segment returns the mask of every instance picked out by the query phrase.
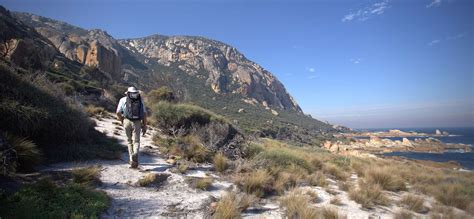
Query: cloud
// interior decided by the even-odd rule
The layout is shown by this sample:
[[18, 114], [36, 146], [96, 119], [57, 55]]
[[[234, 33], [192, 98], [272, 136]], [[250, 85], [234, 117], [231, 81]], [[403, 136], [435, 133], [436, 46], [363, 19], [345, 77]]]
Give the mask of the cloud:
[[449, 36], [445, 39], [448, 40], [455, 40], [465, 37], [466, 35], [465, 33], [461, 33], [453, 36]]
[[311, 75], [306, 78], [310, 79], [314, 79], [318, 77], [318, 76], [316, 73], [315, 75]]
[[361, 58], [351, 58], [350, 61], [351, 62], [354, 64], [360, 64], [362, 60]]
[[307, 69], [311, 72], [315, 72], [315, 70], [316, 69], [312, 68]]
[[433, 46], [441, 42], [441, 40], [437, 39], [433, 40], [428, 43], [429, 46]]
[[[466, 33], [460, 33], [458, 34], [446, 37], [444, 41], [447, 41], [457, 40], [462, 38], [466, 36]], [[428, 46], [433, 46], [442, 42], [443, 42], [443, 40], [441, 39], [437, 39], [430, 41], [428, 44]]]
[[433, 0], [430, 4], [426, 5], [426, 9], [427, 8], [437, 7], [441, 5], [442, 1], [443, 0]]
[[374, 16], [380, 15], [384, 13], [386, 9], [390, 8], [391, 7], [389, 4], [389, 0], [385, 0], [378, 2], [365, 7], [356, 11], [357, 12], [352, 12], [344, 16], [341, 21], [343, 22], [347, 22], [355, 20], [362, 21], [360, 22], [365, 21]]

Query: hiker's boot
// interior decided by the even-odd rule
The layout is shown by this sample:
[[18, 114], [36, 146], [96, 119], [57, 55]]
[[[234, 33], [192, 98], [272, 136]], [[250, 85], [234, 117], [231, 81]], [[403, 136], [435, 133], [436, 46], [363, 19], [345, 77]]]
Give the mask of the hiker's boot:
[[134, 161], [131, 161], [131, 168], [136, 169], [138, 168], [138, 162]]

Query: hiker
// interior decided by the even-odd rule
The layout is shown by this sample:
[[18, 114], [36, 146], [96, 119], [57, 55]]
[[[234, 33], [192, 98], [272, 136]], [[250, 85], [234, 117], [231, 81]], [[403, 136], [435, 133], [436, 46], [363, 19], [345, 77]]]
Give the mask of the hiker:
[[129, 87], [125, 93], [126, 96], [120, 99], [116, 112], [118, 121], [120, 120], [125, 130], [127, 136], [128, 144], [129, 158], [129, 162], [132, 168], [138, 168], [138, 154], [140, 146], [140, 132], [143, 132], [143, 135], [145, 135], [147, 128], [147, 114], [144, 103], [139, 91], [134, 87]]

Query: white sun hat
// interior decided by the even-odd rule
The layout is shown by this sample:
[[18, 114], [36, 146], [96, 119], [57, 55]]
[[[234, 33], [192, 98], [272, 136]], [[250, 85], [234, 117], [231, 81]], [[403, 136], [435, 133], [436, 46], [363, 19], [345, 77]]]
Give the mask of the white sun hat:
[[129, 87], [125, 93], [125, 94], [132, 93], [136, 93], [140, 91], [138, 90], [134, 87], [132, 86], [133, 87]]

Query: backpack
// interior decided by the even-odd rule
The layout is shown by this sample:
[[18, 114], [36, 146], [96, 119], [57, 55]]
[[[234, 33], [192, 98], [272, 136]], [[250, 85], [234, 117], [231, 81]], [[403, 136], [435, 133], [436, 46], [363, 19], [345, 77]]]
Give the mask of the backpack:
[[140, 95], [138, 98], [134, 99], [127, 96], [126, 99], [126, 110], [127, 112], [125, 114], [126, 118], [133, 121], [134, 120], [142, 120], [144, 117], [143, 103], [142, 103]]

